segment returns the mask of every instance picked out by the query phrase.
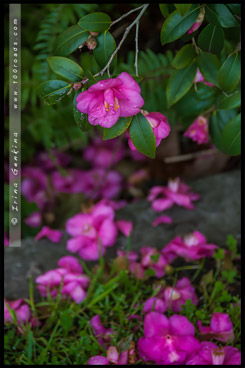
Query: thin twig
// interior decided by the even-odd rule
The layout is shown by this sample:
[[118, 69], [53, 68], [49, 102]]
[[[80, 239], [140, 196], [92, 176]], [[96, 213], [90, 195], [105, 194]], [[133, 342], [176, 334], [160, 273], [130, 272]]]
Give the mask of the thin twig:
[[112, 26], [120, 21], [132, 13], [144, 7], [144, 5], [141, 5], [140, 7], [130, 10], [129, 12], [124, 14], [119, 18], [112, 22], [110, 26]]
[[186, 161], [203, 156], [213, 154], [217, 152], [217, 149], [211, 148], [213, 149], [209, 149], [192, 153], [185, 154], [181, 155], [167, 157], [163, 159], [164, 163], [169, 164], [185, 161]]
[[138, 45], [138, 41], [139, 25], [139, 21], [137, 21], [136, 26], [135, 42], [135, 65], [134, 63], [135, 68], [136, 76], [138, 76], [138, 51], [139, 53]]
[[194, 37], [192, 37], [192, 42], [195, 48], [195, 50], [197, 53], [198, 55], [199, 53], [199, 49], [197, 45]]

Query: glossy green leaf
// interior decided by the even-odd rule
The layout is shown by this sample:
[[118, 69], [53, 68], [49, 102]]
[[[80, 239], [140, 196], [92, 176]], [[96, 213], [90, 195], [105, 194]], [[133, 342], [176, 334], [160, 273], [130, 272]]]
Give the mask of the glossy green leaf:
[[192, 4], [174, 4], [175, 7], [182, 16], [191, 8]]
[[103, 138], [104, 140], [108, 140], [116, 137], [120, 135], [126, 131], [130, 125], [133, 117], [122, 117], [118, 119], [118, 121], [110, 128], [104, 128], [103, 131], [104, 133]]
[[110, 16], [104, 13], [100, 12], [96, 12], [86, 15], [79, 20], [78, 25], [82, 28], [89, 31], [96, 32], [103, 32], [109, 29], [111, 23], [111, 19]]
[[239, 27], [239, 24], [229, 9], [225, 4], [208, 4], [206, 7], [206, 15], [209, 22], [215, 25], [219, 25], [225, 28], [234, 27]]
[[227, 110], [237, 108], [241, 105], [241, 92], [237, 92], [230, 96], [226, 97], [227, 96], [221, 96], [223, 97], [219, 99], [217, 106], [218, 109], [223, 110]]
[[221, 65], [216, 55], [210, 54], [212, 53], [210, 53], [204, 52], [200, 53], [197, 60], [199, 68], [205, 79], [207, 81], [217, 86], [219, 86], [218, 81], [218, 73]]
[[86, 41], [89, 36], [89, 32], [83, 29], [77, 25], [72, 25], [74, 26], [69, 27], [57, 37], [55, 44], [55, 49], [54, 54], [60, 56], [67, 56], [69, 55], [77, 49], [82, 43]]
[[74, 119], [76, 123], [80, 130], [84, 132], [88, 131], [91, 127], [91, 126], [88, 121], [88, 115], [83, 113], [78, 110], [76, 106], [77, 106], [76, 100], [77, 96], [82, 92], [78, 91], [75, 95], [73, 99], [73, 113]]
[[240, 56], [238, 53], [234, 53], [228, 57], [224, 62], [221, 67], [218, 74], [218, 81], [220, 86], [223, 90], [227, 92], [231, 92], [236, 87], [239, 82], [241, 75], [241, 61]]
[[241, 3], [239, 4], [238, 2], [237, 4], [235, 3], [231, 4], [226, 4], [226, 5], [232, 13], [233, 14], [238, 15], [236, 16], [241, 16]]
[[227, 124], [226, 124], [222, 134], [222, 142], [224, 149], [224, 150], [227, 154], [232, 156], [241, 154], [241, 114], [240, 114], [234, 118]]
[[171, 76], [168, 81], [167, 88], [167, 98], [169, 108], [172, 105], [185, 95], [192, 86], [196, 73], [197, 67], [195, 62], [192, 62], [189, 66], [183, 69], [173, 72]]
[[[116, 48], [116, 43], [113, 37], [108, 30], [101, 34], [97, 37], [97, 45], [93, 52], [95, 59], [97, 63], [101, 68], [105, 67], [111, 56], [111, 55]], [[116, 56], [115, 56], [110, 66], [112, 70], [115, 68], [116, 64]]]
[[94, 79], [93, 76], [95, 74], [101, 69], [97, 63], [94, 55], [89, 53], [90, 52], [84, 52], [86, 53], [82, 53], [81, 56], [80, 62], [83, 69], [85, 73], [88, 78], [93, 80]]
[[211, 116], [209, 124], [209, 129], [212, 140], [216, 147], [224, 153], [224, 149], [222, 141], [222, 137], [223, 131], [227, 123], [237, 115], [235, 114], [237, 114], [235, 110], [220, 110], [218, 111], [214, 111], [212, 115]]
[[193, 60], [197, 55], [194, 47], [192, 44], [187, 44], [180, 50], [179, 50], [174, 58], [172, 65], [177, 69], [182, 69], [188, 66]]
[[55, 57], [48, 57], [47, 60], [49, 64], [49, 65], [53, 72], [66, 80], [70, 82], [77, 82], [82, 80], [84, 74], [83, 70], [77, 63], [70, 59], [63, 57], [57, 56], [53, 56]]
[[209, 24], [203, 29], [198, 38], [197, 45], [204, 51], [205, 51], [216, 54], [222, 51], [224, 44], [224, 34], [223, 29], [219, 26], [211, 24]]
[[159, 7], [162, 14], [164, 18], [167, 18], [169, 14], [168, 5], [166, 4], [159, 4]]
[[44, 103], [46, 103], [50, 105], [56, 103], [60, 100], [67, 94], [71, 87], [71, 84], [61, 80], [49, 80], [51, 81], [46, 81], [40, 84], [37, 91], [39, 96], [43, 99]]
[[139, 151], [145, 155], [151, 158], [155, 158], [156, 140], [155, 136], [151, 127], [149, 123], [145, 117], [140, 113], [138, 115], [134, 116], [130, 126], [129, 129], [129, 133], [131, 138], [134, 145], [137, 149]]
[[166, 20], [164, 22], [161, 31], [161, 41], [162, 45], [164, 45], [168, 43], [178, 39], [179, 38], [188, 31], [195, 21], [199, 13], [200, 6], [194, 5], [184, 14], [186, 15], [181, 16], [179, 12], [177, 10], [170, 14]]

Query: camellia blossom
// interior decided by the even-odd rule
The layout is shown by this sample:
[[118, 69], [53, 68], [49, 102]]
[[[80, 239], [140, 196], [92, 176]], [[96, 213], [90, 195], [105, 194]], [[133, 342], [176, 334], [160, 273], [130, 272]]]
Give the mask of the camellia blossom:
[[211, 319], [211, 323], [209, 327], [202, 326], [202, 322], [198, 321], [197, 323], [199, 330], [202, 335], [209, 335], [210, 337], [220, 341], [225, 342], [229, 341], [232, 342], [235, 338], [233, 330], [233, 326], [231, 321], [229, 315], [225, 313], [214, 312]]
[[194, 80], [194, 83], [200, 83], [200, 82], [205, 84], [206, 85], [211, 86], [209, 87], [213, 87], [215, 86], [211, 83], [206, 81], [202, 74], [201, 73], [199, 69], [200, 68], [197, 68], [197, 72]]
[[61, 294], [63, 298], [71, 297], [76, 303], [81, 303], [85, 299], [86, 295], [86, 290], [90, 283], [90, 279], [87, 275], [83, 274], [83, 270], [81, 266], [76, 258], [72, 256], [64, 256], [59, 260], [58, 265], [60, 268], [48, 271], [42, 275], [41, 275], [36, 278], [37, 287], [41, 295], [45, 297], [50, 293], [50, 297], [56, 297], [61, 284], [62, 284], [61, 290]]
[[183, 278], [177, 281], [174, 287], [166, 287], [163, 293], [163, 298], [166, 304], [173, 312], [180, 313], [182, 305], [185, 304], [185, 303], [187, 299], [191, 300], [194, 305], [198, 305], [198, 298], [196, 294], [195, 289], [188, 278], [187, 277], [183, 277]]
[[213, 254], [218, 247], [217, 245], [213, 244], [208, 244], [204, 235], [197, 231], [195, 231], [192, 233], [187, 235], [182, 239], [179, 235], [175, 238], [169, 243], [166, 245], [162, 251], [162, 254], [170, 261], [172, 261], [179, 256], [184, 258], [187, 261], [200, 259], [206, 257], [212, 257]]
[[191, 322], [184, 316], [178, 315], [172, 315], [169, 319], [163, 314], [156, 312], [151, 312], [146, 315], [144, 321], [144, 333], [145, 337], [139, 339], [138, 344], [138, 350], [141, 357], [148, 361], [153, 361], [158, 365], [184, 364], [193, 352], [197, 352], [200, 347], [199, 341], [194, 337], [195, 333], [195, 329]]
[[59, 241], [61, 240], [63, 233], [61, 231], [52, 229], [47, 226], [43, 226], [45, 227], [42, 227], [41, 231], [36, 235], [35, 240], [39, 240], [44, 237], [48, 238], [51, 241], [55, 243], [61, 242]]
[[185, 136], [192, 139], [192, 140], [197, 142], [198, 144], [207, 143], [208, 143], [209, 132], [208, 131], [208, 122], [206, 118], [202, 116], [199, 116], [188, 128], [185, 132], [184, 135]]
[[104, 254], [106, 247], [113, 246], [115, 243], [117, 235], [117, 227], [114, 221], [115, 213], [113, 208], [103, 203], [98, 202], [90, 211], [89, 213], [84, 213], [78, 214], [68, 220], [66, 224], [66, 230], [69, 235], [73, 236], [73, 238], [68, 240], [67, 245], [67, 249], [73, 253], [78, 252], [81, 257], [86, 260], [95, 260], [99, 259], [99, 253], [100, 245], [102, 254]]
[[201, 342], [199, 351], [196, 351], [192, 353], [191, 357], [187, 360], [186, 365], [231, 365], [229, 366], [236, 365], [241, 365], [241, 352], [237, 348], [230, 346], [218, 347], [214, 342], [208, 342], [204, 341], [206, 342]]
[[89, 87], [87, 91], [82, 92], [76, 97], [77, 108], [80, 112], [88, 114], [88, 120], [91, 125], [99, 125], [105, 128], [109, 128], [113, 126], [120, 117], [127, 117], [138, 114], [144, 103], [144, 101], [140, 94], [141, 90], [137, 82], [126, 72], [123, 72], [115, 78], [100, 81], [97, 83]]
[[205, 15], [205, 9], [203, 6], [200, 10], [199, 14], [195, 22], [194, 23], [187, 32], [188, 35], [194, 32], [202, 25]]
[[188, 209], [194, 209], [194, 206], [192, 202], [198, 200], [200, 197], [200, 195], [196, 193], [189, 191], [192, 189], [182, 182], [181, 183], [179, 176], [173, 180], [169, 179], [167, 186], [155, 186], [150, 189], [147, 199], [151, 202], [151, 206], [153, 210], [158, 212], [163, 211], [171, 207], [175, 204], [182, 206]]
[[118, 145], [118, 139], [112, 139], [104, 142], [101, 138], [97, 137], [84, 149], [83, 158], [91, 163], [94, 167], [98, 167], [105, 168], [111, 167], [118, 163], [124, 156], [125, 152], [124, 146], [122, 144]]
[[[153, 132], [156, 138], [156, 147], [160, 145], [161, 140], [165, 138], [169, 135], [171, 129], [166, 117], [162, 114], [158, 112], [150, 112], [150, 113], [145, 110], [141, 110], [141, 112], [146, 118], [153, 130]], [[133, 143], [129, 133], [127, 129], [126, 135], [128, 139], [128, 144], [131, 150], [135, 152], [136, 148]]]
[[24, 221], [28, 226], [32, 227], [36, 228], [34, 227], [39, 227], [41, 225], [42, 221], [42, 217], [40, 212], [36, 211], [36, 212], [31, 213], [28, 217], [24, 219]]
[[[164, 255], [159, 252], [156, 248], [148, 247], [142, 247], [140, 250], [141, 256], [142, 254], [141, 265], [145, 268], [151, 268], [155, 271], [155, 275], [158, 279], [159, 278], [166, 274], [165, 273], [165, 268], [168, 264], [168, 262]], [[155, 258], [157, 259], [155, 261], [154, 257]]]

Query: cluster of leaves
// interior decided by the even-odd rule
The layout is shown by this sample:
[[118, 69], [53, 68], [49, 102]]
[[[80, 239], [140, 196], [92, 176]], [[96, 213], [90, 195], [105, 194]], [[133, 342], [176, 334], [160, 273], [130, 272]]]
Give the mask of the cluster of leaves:
[[[186, 44], [174, 55], [168, 49], [165, 54], [156, 54], [149, 49], [139, 54], [139, 70], [140, 78], [134, 77], [134, 52], [129, 52], [126, 63], [121, 59], [117, 62], [115, 57], [110, 67], [113, 71], [112, 77], [116, 77], [121, 71], [127, 71], [142, 85], [142, 95], [146, 103], [144, 108], [165, 113], [170, 120], [177, 121], [183, 124], [185, 128], [199, 115], [207, 113], [210, 117], [210, 131], [212, 140], [218, 149], [230, 155], [240, 155], [241, 143], [241, 116], [239, 112], [241, 103], [240, 84], [241, 65], [240, 52], [240, 4], [160, 4], [160, 9], [165, 19], [161, 31], [160, 38], [163, 46], [180, 39]], [[86, 87], [108, 77], [107, 73], [99, 74], [100, 70], [104, 68], [117, 45], [110, 31], [111, 19], [106, 13], [94, 12], [83, 16], [76, 25], [69, 27], [56, 38], [54, 56], [47, 58], [51, 70], [62, 79], [43, 82], [39, 88], [39, 94], [46, 104], [54, 104], [77, 88], [77, 84], [81, 83], [80, 87], [83, 91], [83, 78], [88, 79]], [[155, 137], [146, 119], [139, 115], [131, 118], [122, 118], [110, 129], [104, 128], [104, 139], [110, 139], [118, 136], [129, 128], [130, 134], [134, 144], [139, 151], [152, 158], [155, 156]], [[97, 44], [92, 53], [86, 52], [81, 54], [80, 63], [76, 63], [74, 59], [74, 52], [91, 39], [90, 32], [98, 32]], [[87, 131], [89, 127], [87, 116], [77, 111], [74, 98], [73, 112], [75, 120], [82, 131]], [[205, 15], [202, 27], [190, 35], [186, 33], [196, 20], [200, 12]], [[197, 85], [193, 83], [197, 72], [198, 67], [206, 81], [213, 84], [213, 87], [201, 83]]]

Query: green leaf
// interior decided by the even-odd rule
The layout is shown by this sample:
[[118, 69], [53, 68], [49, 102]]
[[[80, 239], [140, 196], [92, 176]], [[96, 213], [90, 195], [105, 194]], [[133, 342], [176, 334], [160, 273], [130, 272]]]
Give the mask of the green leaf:
[[204, 52], [200, 53], [197, 60], [199, 68], [205, 79], [207, 81], [217, 86], [219, 86], [218, 81], [218, 73], [221, 65], [216, 55], [210, 54], [212, 53], [210, 53]]
[[227, 110], [236, 108], [240, 106], [241, 104], [241, 92], [239, 91], [228, 97], [222, 95], [217, 104], [217, 109], [223, 110]]
[[175, 7], [181, 15], [181, 16], [185, 15], [186, 12], [191, 8], [192, 4], [174, 4]]
[[77, 106], [76, 100], [77, 96], [82, 92], [79, 91], [77, 92], [76, 92], [74, 97], [73, 100], [73, 114], [75, 121], [77, 125], [81, 131], [86, 132], [91, 128], [91, 126], [88, 121], [88, 115], [83, 113], [78, 110], [76, 106]]
[[100, 68], [95, 59], [95, 57], [94, 55], [89, 53], [90, 52], [84, 52], [86, 53], [82, 53], [81, 56], [80, 62], [83, 69], [86, 75], [89, 79], [94, 80], [94, 79], [93, 75], [97, 73], [100, 69]]
[[[101, 34], [97, 37], [97, 45], [93, 52], [95, 59], [97, 63], [101, 68], [105, 67], [111, 56], [111, 55], [116, 48], [116, 43], [113, 37], [108, 30]], [[116, 56], [115, 56], [112, 62], [110, 68], [111, 66], [112, 70], [115, 68], [116, 64]]]
[[234, 4], [226, 4], [226, 5], [232, 13], [236, 15], [241, 16], [241, 4], [237, 4], [233, 3]]
[[210, 118], [209, 129], [212, 140], [216, 147], [223, 152], [224, 150], [222, 139], [222, 134], [225, 127], [228, 122], [235, 117], [237, 113], [236, 112], [235, 110], [221, 110], [217, 111], [214, 111]]
[[169, 107], [175, 103], [186, 94], [191, 87], [192, 87], [193, 83], [196, 73], [197, 67], [195, 62], [192, 62], [189, 66], [183, 69], [173, 72], [171, 77], [169, 79], [167, 85], [167, 97], [168, 105]]
[[162, 14], [164, 18], [167, 18], [169, 14], [168, 5], [166, 4], [159, 4], [159, 7]]
[[221, 67], [218, 74], [218, 78], [219, 84], [222, 89], [227, 92], [231, 92], [236, 87], [239, 82], [241, 75], [241, 61], [240, 56], [238, 53], [234, 53], [228, 57], [224, 62]]
[[84, 73], [82, 68], [75, 62], [74, 61], [64, 57], [58, 56], [54, 56], [52, 57], [48, 57], [47, 60], [49, 64], [49, 65], [53, 72], [66, 80], [70, 82], [77, 82], [82, 80]]
[[155, 158], [156, 140], [155, 136], [151, 127], [147, 119], [140, 112], [138, 115], [134, 116], [134, 117], [131, 124], [129, 128], [129, 133], [131, 138], [134, 145], [137, 149], [139, 151], [145, 155], [151, 158]]
[[224, 34], [223, 29], [219, 26], [211, 24], [209, 24], [203, 29], [198, 38], [197, 42], [199, 47], [204, 51], [210, 52], [215, 54], [220, 52], [223, 48], [224, 44]]
[[54, 54], [60, 56], [67, 56], [69, 55], [77, 49], [82, 43], [86, 41], [89, 36], [89, 32], [83, 29], [77, 25], [72, 25], [74, 26], [69, 27], [57, 37], [55, 44], [55, 49]]
[[162, 45], [164, 45], [175, 40], [179, 38], [188, 31], [188, 30], [193, 24], [197, 18], [199, 13], [199, 10], [200, 6], [193, 5], [191, 9], [183, 16], [181, 16], [177, 10], [170, 14], [166, 20], [164, 22], [161, 31], [161, 41]]
[[177, 53], [173, 60], [172, 65], [177, 69], [182, 69], [188, 66], [193, 60], [196, 56], [196, 54], [194, 46], [191, 44], [187, 44], [180, 50]]
[[89, 31], [96, 32], [103, 32], [109, 29], [111, 22], [111, 18], [107, 14], [100, 12], [95, 12], [87, 15], [86, 15], [79, 20], [78, 25], [82, 28]]
[[60, 100], [67, 94], [71, 87], [71, 84], [61, 80], [49, 80], [51, 81], [46, 81], [40, 84], [37, 91], [41, 99], [42, 98], [44, 102], [50, 105], [56, 103]]
[[222, 143], [225, 153], [232, 156], [241, 154], [241, 114], [240, 114], [234, 118], [229, 122], [226, 125], [223, 131], [221, 141], [222, 139]]
[[103, 130], [104, 134], [103, 138], [104, 140], [108, 140], [116, 137], [120, 135], [126, 131], [130, 125], [133, 117], [132, 116], [130, 117], [122, 117], [110, 128], [104, 128]]
[[225, 28], [234, 27], [239, 27], [239, 24], [228, 8], [225, 4], [208, 4], [206, 7], [206, 15], [209, 22], [215, 25], [219, 25]]

